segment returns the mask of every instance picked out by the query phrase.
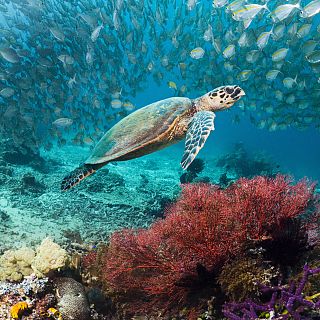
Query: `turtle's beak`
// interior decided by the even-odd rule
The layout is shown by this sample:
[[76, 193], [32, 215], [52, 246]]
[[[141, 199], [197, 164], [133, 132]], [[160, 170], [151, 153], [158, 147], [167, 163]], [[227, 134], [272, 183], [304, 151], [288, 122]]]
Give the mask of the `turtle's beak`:
[[242, 88], [239, 95], [240, 96], [245, 96], [246, 94], [244, 90]]

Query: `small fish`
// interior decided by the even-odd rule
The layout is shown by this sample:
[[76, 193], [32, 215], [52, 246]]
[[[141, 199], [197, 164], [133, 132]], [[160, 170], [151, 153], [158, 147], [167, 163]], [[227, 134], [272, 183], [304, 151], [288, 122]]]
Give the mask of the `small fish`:
[[298, 23], [296, 22], [294, 23], [292, 23], [288, 28], [288, 29], [287, 33], [292, 37], [294, 37], [296, 35], [298, 28]]
[[302, 38], [308, 35], [311, 29], [312, 24], [305, 24], [299, 28], [297, 32], [297, 36], [298, 38]]
[[301, 49], [304, 54], [308, 54], [312, 52], [316, 47], [318, 43], [317, 41], [313, 40], [309, 40], [305, 42], [301, 47]]
[[283, 94], [280, 90], [276, 90], [275, 92], [275, 96], [278, 101], [282, 101], [283, 99]]
[[103, 27], [103, 25], [99, 25], [101, 26], [96, 27], [91, 34], [91, 37], [90, 37], [93, 43], [94, 42], [98, 39], [98, 38]]
[[245, 32], [243, 32], [238, 41], [239, 46], [242, 47], [247, 47], [249, 45], [248, 34]]
[[229, 59], [235, 55], [235, 45], [231, 44], [228, 46], [227, 46], [223, 52], [223, 57], [227, 59]]
[[147, 66], [148, 71], [152, 71], [154, 67], [154, 63], [153, 62], [149, 62]]
[[122, 102], [118, 99], [113, 99], [111, 102], [111, 107], [114, 109], [118, 109], [122, 107]]
[[211, 25], [209, 25], [207, 30], [205, 32], [203, 37], [206, 42], [207, 40], [207, 42], [212, 40], [213, 38], [213, 33]]
[[196, 59], [200, 59], [204, 56], [205, 50], [200, 47], [198, 47], [194, 49], [190, 52], [191, 59], [192, 58], [198, 60]]
[[260, 50], [263, 50], [267, 45], [270, 37], [273, 32], [273, 28], [268, 32], [264, 32], [259, 35], [257, 39], [257, 45]]
[[193, 10], [196, 6], [197, 4], [197, 0], [187, 0], [187, 8], [189, 11]]
[[246, 1], [247, 0], [236, 0], [234, 1], [227, 6], [227, 10], [233, 12], [238, 10], [243, 7], [243, 6]]
[[306, 55], [306, 58], [309, 63], [314, 64], [320, 63], [320, 50], [317, 50], [313, 51]]
[[88, 45], [87, 48], [86, 57], [86, 61], [88, 65], [91, 65], [93, 63], [94, 59], [93, 57], [94, 53], [93, 48]]
[[129, 101], [125, 101], [123, 104], [123, 106], [126, 111], [131, 111], [135, 109], [135, 106]]
[[228, 0], [213, 0], [213, 7], [220, 8], [224, 7], [228, 2]]
[[287, 77], [283, 79], [283, 83], [286, 88], [288, 89], [292, 89], [293, 85], [296, 84], [297, 86], [297, 74], [296, 77], [294, 79], [290, 77]]
[[74, 58], [69, 55], [63, 54], [61, 55], [59, 55], [58, 58], [64, 65], [72, 65], [74, 62]]
[[279, 49], [272, 54], [272, 61], [277, 62], [281, 61], [285, 59], [289, 50], [288, 48], [282, 48], [280, 49]]
[[11, 48], [1, 48], [0, 51], [1, 56], [7, 61], [11, 63], [17, 63], [21, 60], [20, 59], [15, 50]]
[[243, 81], [243, 82], [248, 80], [250, 77], [252, 73], [252, 70], [244, 70], [240, 72], [237, 77], [239, 79], [237, 80]]
[[246, 55], [246, 61], [249, 63], [256, 63], [261, 53], [259, 50], [253, 50], [249, 51]]
[[280, 24], [276, 26], [273, 31], [272, 36], [275, 41], [278, 41], [284, 36], [285, 32], [285, 28], [286, 28], [284, 24]]
[[168, 87], [174, 90], [177, 90], [177, 86], [175, 82], [171, 81], [168, 82]]
[[296, 3], [298, 4], [288, 4], [280, 5], [274, 9], [275, 10], [271, 12], [271, 16], [274, 22], [280, 22], [288, 18], [295, 10], [296, 9], [300, 9], [300, 2]]
[[219, 39], [215, 38], [214, 38], [212, 42], [214, 48], [217, 54], [220, 54], [222, 49], [221, 48], [221, 41]]
[[320, 13], [320, 0], [314, 0], [309, 3], [304, 7], [303, 8], [301, 13], [301, 17], [304, 18], [309, 18], [319, 13]]
[[274, 70], [276, 69], [268, 71], [266, 75], [266, 79], [269, 81], [274, 81], [277, 77], [280, 72], [279, 70]]
[[233, 12], [232, 17], [234, 20], [238, 21], [251, 20], [261, 11], [265, 9], [265, 10], [269, 11], [267, 4], [262, 5], [258, 4], [247, 4], [249, 5], [245, 5], [236, 11]]
[[68, 86], [71, 90], [73, 87], [73, 85], [77, 83], [76, 80], [76, 74], [74, 74], [74, 77], [69, 79], [67, 83]]
[[56, 120], [52, 123], [52, 124], [57, 127], [59, 128], [63, 128], [71, 126], [73, 122], [73, 120], [69, 118], [60, 118]]
[[224, 68], [229, 72], [233, 71], [234, 70], [234, 66], [229, 62], [225, 62], [224, 64]]
[[61, 42], [64, 42], [65, 40], [65, 36], [62, 31], [61, 31], [57, 28], [55, 27], [51, 27], [53, 28], [49, 28], [49, 29], [51, 33], [54, 37], [57, 40]]
[[3, 89], [0, 92], [0, 96], [4, 97], [5, 98], [9, 98], [14, 95], [15, 92], [14, 89], [7, 87]]

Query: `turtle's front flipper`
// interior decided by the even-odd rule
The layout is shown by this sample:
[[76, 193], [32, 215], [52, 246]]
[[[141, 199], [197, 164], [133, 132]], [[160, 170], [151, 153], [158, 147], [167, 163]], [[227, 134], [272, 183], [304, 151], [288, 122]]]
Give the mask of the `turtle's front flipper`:
[[210, 133], [210, 131], [214, 130], [214, 124], [215, 114], [210, 111], [198, 111], [194, 116], [189, 126], [186, 136], [185, 149], [184, 154], [181, 161], [181, 165], [184, 170], [187, 169], [203, 146]]
[[92, 174], [98, 169], [102, 166], [101, 165], [89, 164], [84, 164], [72, 171], [69, 175], [64, 178], [61, 184], [61, 191], [65, 191], [71, 188], [87, 177]]

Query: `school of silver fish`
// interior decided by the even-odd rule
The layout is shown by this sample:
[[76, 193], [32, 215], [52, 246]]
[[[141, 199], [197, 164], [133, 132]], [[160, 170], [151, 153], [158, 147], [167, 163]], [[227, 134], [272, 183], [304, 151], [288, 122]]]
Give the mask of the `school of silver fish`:
[[108, 0], [0, 0], [0, 133], [9, 136], [18, 144], [28, 144], [30, 148], [45, 147], [48, 151], [56, 141], [60, 146], [70, 142], [76, 145], [92, 145], [117, 121], [140, 106], [133, 103], [135, 97], [153, 82], [161, 87], [168, 86], [173, 95], [195, 97], [224, 84], [240, 84], [247, 94], [246, 98], [237, 105], [241, 108], [234, 114], [234, 122], [239, 122], [243, 113], [248, 114], [253, 125], [272, 131], [292, 127], [302, 130], [312, 126], [320, 130], [320, 0], [305, 1], [213, 0]]

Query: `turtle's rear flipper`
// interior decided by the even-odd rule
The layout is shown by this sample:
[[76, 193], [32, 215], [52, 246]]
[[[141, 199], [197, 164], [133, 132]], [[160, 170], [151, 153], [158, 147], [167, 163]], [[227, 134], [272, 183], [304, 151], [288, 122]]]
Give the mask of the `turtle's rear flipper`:
[[61, 184], [61, 191], [65, 191], [71, 188], [87, 177], [92, 174], [98, 169], [100, 168], [100, 166], [88, 164], [85, 164], [81, 166], [72, 171], [69, 175], [64, 178]]

